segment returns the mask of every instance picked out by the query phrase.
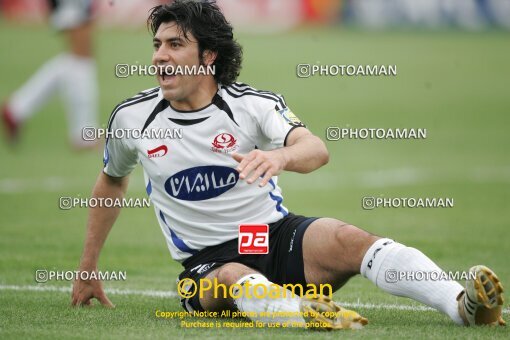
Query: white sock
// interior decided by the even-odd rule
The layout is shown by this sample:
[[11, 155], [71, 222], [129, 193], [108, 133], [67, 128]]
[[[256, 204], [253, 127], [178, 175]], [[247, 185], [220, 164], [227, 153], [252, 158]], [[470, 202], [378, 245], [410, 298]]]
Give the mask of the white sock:
[[[243, 295], [239, 298], [233, 300], [238, 310], [253, 315], [249, 317], [252, 321], [259, 321], [265, 323], [278, 323], [283, 326], [284, 322], [288, 327], [304, 327], [305, 320], [302, 317], [300, 311], [300, 297], [297, 295], [292, 296], [292, 292], [287, 289], [285, 298], [282, 292], [286, 289], [271, 282], [264, 276], [260, 274], [251, 274], [243, 277], [235, 283], [241, 285], [243, 294], [239, 294], [239, 289], [233, 289], [233, 296]], [[271, 298], [268, 293], [264, 298], [258, 298], [254, 296], [263, 296], [264, 292], [274, 291], [276, 285], [281, 290], [278, 298]], [[277, 316], [284, 313], [289, 313], [285, 316]], [[262, 315], [266, 312], [266, 316]]]
[[83, 146], [89, 146], [91, 142], [84, 141], [82, 137], [82, 129], [85, 127], [98, 127], [98, 91], [96, 69], [96, 65], [93, 58], [84, 57], [68, 54], [65, 60], [65, 66], [68, 71], [62, 75], [60, 82], [62, 94], [67, 107], [69, 126], [69, 137], [73, 144], [78, 147]]
[[9, 101], [9, 108], [12, 113], [14, 119], [18, 122], [23, 122], [35, 113], [51, 96], [59, 88], [59, 83], [63, 73], [67, 72], [66, 67], [66, 55], [58, 55], [45, 63], [36, 72], [21, 88], [14, 92]]
[[406, 277], [400, 276], [405, 272], [409, 273], [424, 272], [434, 272], [438, 273], [443, 272], [439, 267], [420, 251], [414, 248], [408, 247], [386, 238], [377, 240], [369, 249], [363, 259], [360, 271], [362, 275], [374, 283], [383, 290], [391, 294], [410, 298], [416, 300], [434, 308], [448, 315], [456, 324], [464, 324], [458, 312], [458, 304], [455, 297], [464, 289], [458, 282], [442, 280], [412, 280], [412, 275]]

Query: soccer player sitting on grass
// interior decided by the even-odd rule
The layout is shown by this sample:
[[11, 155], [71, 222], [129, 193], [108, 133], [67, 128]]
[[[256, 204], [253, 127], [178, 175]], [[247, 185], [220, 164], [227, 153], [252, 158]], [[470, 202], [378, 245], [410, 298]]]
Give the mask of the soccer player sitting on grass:
[[[151, 12], [147, 22], [154, 35], [153, 64], [161, 66], [214, 66], [215, 74], [181, 75], [162, 71], [157, 76], [160, 87], [147, 90], [119, 104], [114, 110], [108, 122], [108, 129], [182, 129], [182, 139], [108, 139], [105, 148], [104, 165], [93, 191], [95, 197], [123, 198], [130, 174], [138, 162], [143, 166], [147, 190], [172, 257], [184, 266], [179, 278], [216, 280], [221, 284], [252, 289], [288, 284], [329, 284], [337, 290], [355, 275], [360, 274], [388, 293], [413, 299], [447, 314], [457, 325], [485, 324], [504, 325], [501, 315], [503, 301], [502, 286], [494, 273], [484, 265], [471, 268], [475, 278], [467, 281], [465, 289], [457, 282], [448, 280], [422, 281], [386, 279], [387, 272], [444, 272], [422, 252], [389, 239], [376, 236], [347, 223], [331, 218], [310, 218], [292, 214], [284, 205], [277, 177], [283, 170], [304, 173], [313, 171], [327, 163], [329, 155], [324, 143], [310, 132], [292, 113], [281, 96], [268, 91], [260, 91], [242, 83], [235, 82], [241, 67], [241, 48], [233, 38], [232, 28], [214, 2], [176, 1], [169, 5], [156, 6]], [[270, 322], [321, 321], [321, 327], [329, 329], [360, 328], [368, 321], [355, 312], [341, 308], [325, 297], [296, 296], [256, 298], [253, 291], [238, 297], [217, 298], [209, 289], [202, 298], [198, 294], [180, 301], [187, 311], [213, 311], [236, 310], [249, 313], [252, 320], [266, 322], [262, 312], [295, 312], [292, 318], [274, 318]], [[119, 213], [119, 209], [93, 208], [90, 212], [86, 240], [80, 266], [81, 271], [96, 271], [100, 251], [111, 228]], [[269, 254], [240, 254], [238, 250], [238, 226], [246, 223], [269, 224]], [[92, 297], [107, 306], [112, 306], [99, 281], [74, 281], [72, 305], [90, 304]], [[299, 312], [310, 311], [336, 311], [334, 318], [318, 313], [304, 321]]]

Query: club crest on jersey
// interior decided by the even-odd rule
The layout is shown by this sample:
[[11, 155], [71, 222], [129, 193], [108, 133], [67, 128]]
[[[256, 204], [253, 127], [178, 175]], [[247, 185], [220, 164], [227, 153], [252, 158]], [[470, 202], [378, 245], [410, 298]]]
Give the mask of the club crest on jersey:
[[233, 135], [229, 133], [223, 133], [216, 135], [212, 143], [211, 151], [221, 153], [230, 153], [235, 151], [240, 147], [237, 145], [237, 141]]
[[168, 147], [166, 145], [162, 145], [147, 151], [148, 158], [151, 158], [162, 157], [166, 155], [168, 151]]
[[175, 174], [166, 180], [165, 185], [165, 190], [170, 196], [181, 200], [192, 201], [196, 201], [205, 200], [219, 196], [234, 187], [238, 181], [239, 177], [238, 172], [233, 168], [222, 166], [200, 166], [183, 170]]
[[287, 123], [293, 126], [304, 126], [304, 125], [294, 113], [288, 108], [285, 108], [276, 112], [281, 115]]

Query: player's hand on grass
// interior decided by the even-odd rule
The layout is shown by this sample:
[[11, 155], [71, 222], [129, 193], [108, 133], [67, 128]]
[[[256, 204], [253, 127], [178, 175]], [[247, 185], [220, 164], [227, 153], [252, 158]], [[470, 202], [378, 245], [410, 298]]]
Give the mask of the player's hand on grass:
[[264, 187], [268, 183], [272, 176], [280, 174], [285, 167], [286, 161], [284, 154], [281, 150], [278, 149], [270, 151], [254, 150], [245, 155], [234, 153], [232, 156], [239, 164], [236, 170], [240, 173], [239, 178], [246, 181], [248, 184], [252, 184], [259, 178], [263, 176], [259, 184], [260, 187]]
[[104, 306], [109, 308], [113, 308], [115, 307], [109, 299], [104, 292], [101, 280], [84, 280], [78, 279], [73, 282], [72, 301], [72, 306], [90, 306], [93, 298], [95, 298]]

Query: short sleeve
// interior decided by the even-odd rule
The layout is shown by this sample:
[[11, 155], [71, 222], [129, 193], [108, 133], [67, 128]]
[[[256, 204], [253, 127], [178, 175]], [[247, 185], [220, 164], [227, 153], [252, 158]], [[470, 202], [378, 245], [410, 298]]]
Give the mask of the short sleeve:
[[[131, 173], [139, 161], [136, 149], [128, 147], [124, 138], [108, 138], [105, 145], [103, 162], [104, 166], [103, 172], [108, 175], [114, 177], [124, 177]], [[109, 131], [113, 131], [119, 128], [118, 123], [119, 119], [113, 119]]]
[[280, 148], [285, 146], [286, 138], [290, 131], [298, 127], [306, 127], [288, 107], [279, 110], [275, 107], [268, 110], [261, 115], [259, 123], [263, 134], [267, 138], [269, 143], [272, 148]]

